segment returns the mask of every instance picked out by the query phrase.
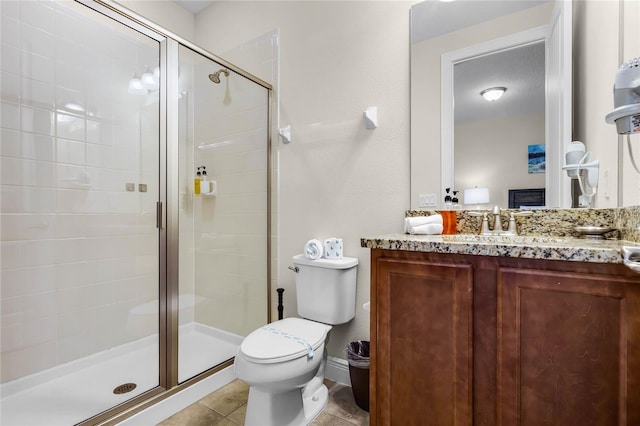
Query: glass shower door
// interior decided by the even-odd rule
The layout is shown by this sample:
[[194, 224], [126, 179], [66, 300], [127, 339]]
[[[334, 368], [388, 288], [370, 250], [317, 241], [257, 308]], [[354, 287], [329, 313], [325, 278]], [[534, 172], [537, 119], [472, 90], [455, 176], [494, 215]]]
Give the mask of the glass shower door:
[[181, 45], [179, 49], [180, 88], [179, 111], [179, 185], [180, 189], [179, 212], [180, 243], [179, 258], [179, 289], [180, 299], [178, 345], [178, 381], [182, 382], [235, 356], [243, 337], [266, 322], [268, 317], [268, 197], [268, 107], [269, 95], [267, 89], [200, 54]]
[[159, 232], [156, 226], [156, 202], [159, 196], [159, 108], [157, 84], [160, 49], [159, 42], [72, 1], [1, 1], [0, 13], [2, 31], [1, 180], [1, 369], [1, 425], [74, 424], [159, 386]]

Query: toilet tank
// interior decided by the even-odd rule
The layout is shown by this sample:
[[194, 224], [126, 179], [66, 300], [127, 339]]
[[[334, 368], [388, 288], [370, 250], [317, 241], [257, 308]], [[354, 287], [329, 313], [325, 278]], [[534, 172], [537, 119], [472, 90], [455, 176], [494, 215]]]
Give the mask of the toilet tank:
[[298, 315], [307, 319], [333, 325], [345, 323], [354, 318], [355, 314], [356, 277], [358, 258], [344, 257], [340, 259], [327, 259], [311, 260], [300, 254], [293, 257], [293, 263], [299, 269], [295, 276]]

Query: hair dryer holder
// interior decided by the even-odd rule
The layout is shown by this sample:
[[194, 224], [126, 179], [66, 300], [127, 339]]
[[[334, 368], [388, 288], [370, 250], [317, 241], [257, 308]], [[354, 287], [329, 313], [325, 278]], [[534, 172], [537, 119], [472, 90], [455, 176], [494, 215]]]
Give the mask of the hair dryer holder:
[[[589, 205], [592, 198], [595, 195], [599, 181], [599, 160], [589, 161], [592, 153], [588, 150], [577, 164], [571, 164], [563, 166], [562, 170], [565, 170], [570, 178], [578, 180], [582, 194], [586, 197]], [[586, 189], [587, 185], [591, 189], [591, 193], [587, 193]], [[586, 172], [583, 175], [582, 171]]]

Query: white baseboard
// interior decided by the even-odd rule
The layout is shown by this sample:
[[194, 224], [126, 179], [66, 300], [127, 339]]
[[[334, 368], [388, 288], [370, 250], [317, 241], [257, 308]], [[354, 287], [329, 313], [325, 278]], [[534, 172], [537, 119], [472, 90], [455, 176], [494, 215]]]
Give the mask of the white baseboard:
[[325, 368], [325, 378], [336, 382], [344, 385], [351, 386], [348, 363], [346, 359], [337, 358], [337, 357], [328, 356]]

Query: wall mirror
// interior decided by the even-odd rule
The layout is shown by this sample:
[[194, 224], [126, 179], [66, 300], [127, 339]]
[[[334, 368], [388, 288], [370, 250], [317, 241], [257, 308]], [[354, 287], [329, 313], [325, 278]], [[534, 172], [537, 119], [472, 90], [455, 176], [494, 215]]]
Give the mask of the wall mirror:
[[[428, 0], [411, 7], [411, 208], [430, 208], [419, 203], [419, 194], [435, 194], [438, 208], [446, 186], [460, 191], [477, 186], [490, 188], [490, 204], [508, 208], [508, 190], [528, 188], [546, 189], [546, 207], [569, 207], [571, 202], [570, 179], [562, 179], [563, 141], [571, 141], [571, 72], [565, 72], [571, 69], [571, 3], [547, 1], [465, 1], [445, 2]], [[498, 86], [507, 89], [500, 101], [488, 102], [481, 97], [482, 90]]]

